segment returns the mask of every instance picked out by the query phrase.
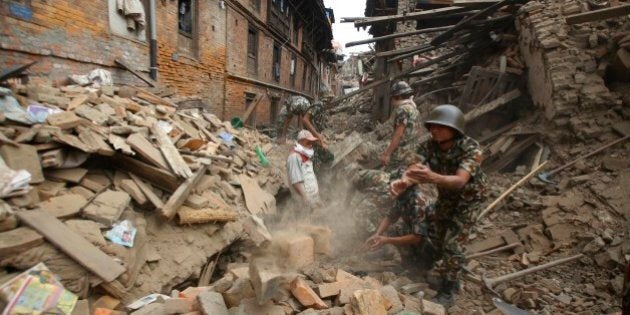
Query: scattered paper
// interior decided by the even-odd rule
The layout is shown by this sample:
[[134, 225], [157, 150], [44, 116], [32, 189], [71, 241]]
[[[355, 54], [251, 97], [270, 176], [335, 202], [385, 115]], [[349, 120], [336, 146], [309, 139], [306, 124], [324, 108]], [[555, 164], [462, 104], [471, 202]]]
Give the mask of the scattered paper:
[[133, 247], [135, 237], [137, 230], [132, 224], [129, 220], [125, 220], [114, 225], [112, 229], [106, 232], [105, 237], [111, 241], [117, 244], [128, 247]]

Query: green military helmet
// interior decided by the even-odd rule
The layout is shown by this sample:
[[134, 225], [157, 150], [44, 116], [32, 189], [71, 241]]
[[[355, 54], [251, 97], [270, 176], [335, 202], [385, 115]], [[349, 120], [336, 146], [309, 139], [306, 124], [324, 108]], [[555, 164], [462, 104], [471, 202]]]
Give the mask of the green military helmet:
[[461, 110], [457, 107], [449, 104], [440, 105], [435, 108], [429, 113], [428, 118], [424, 123], [425, 127], [431, 124], [435, 124], [450, 127], [456, 130], [461, 134], [465, 134], [464, 130], [465, 128], [465, 120], [464, 115]]
[[410, 87], [408, 83], [404, 81], [399, 81], [395, 83], [391, 86], [390, 96], [405, 96], [410, 95], [414, 93], [414, 90]]

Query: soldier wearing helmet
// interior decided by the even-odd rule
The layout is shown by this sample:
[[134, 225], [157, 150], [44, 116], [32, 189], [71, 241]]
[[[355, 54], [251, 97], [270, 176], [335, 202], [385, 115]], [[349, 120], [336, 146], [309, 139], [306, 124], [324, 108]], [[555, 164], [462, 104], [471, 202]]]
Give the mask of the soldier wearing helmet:
[[481, 210], [481, 204], [485, 201], [487, 179], [481, 169], [482, 151], [478, 143], [465, 134], [465, 121], [463, 113], [454, 105], [441, 105], [432, 110], [424, 124], [432, 138], [418, 147], [415, 158], [417, 162], [407, 167], [401, 179], [391, 182], [390, 191], [393, 196], [398, 196], [417, 184], [432, 184], [437, 186], [438, 196], [436, 202], [428, 207], [426, 213], [426, 233], [419, 235], [435, 248], [436, 256], [432, 259], [441, 259], [441, 263], [437, 268], [442, 273], [444, 281], [437, 297], [439, 302], [446, 305], [452, 305], [454, 295], [458, 290], [461, 271], [465, 263], [465, 257], [463, 253], [463, 246]]
[[380, 158], [381, 163], [390, 171], [400, 166], [403, 160], [403, 156], [408, 152], [413, 152], [419, 135], [418, 131], [419, 113], [415, 104], [412, 99], [414, 92], [412, 88], [405, 81], [398, 81], [391, 88], [391, 104], [395, 107], [394, 111], [393, 120], [394, 130], [390, 144]]

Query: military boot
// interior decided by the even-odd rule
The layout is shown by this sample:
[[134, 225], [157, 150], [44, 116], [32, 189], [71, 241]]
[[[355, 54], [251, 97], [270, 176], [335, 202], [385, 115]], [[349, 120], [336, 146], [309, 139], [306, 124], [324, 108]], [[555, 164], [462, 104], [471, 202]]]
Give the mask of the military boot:
[[444, 280], [441, 288], [438, 292], [438, 294], [435, 299], [438, 303], [443, 305], [447, 310], [455, 304], [455, 297], [459, 289], [459, 281], [454, 281]]

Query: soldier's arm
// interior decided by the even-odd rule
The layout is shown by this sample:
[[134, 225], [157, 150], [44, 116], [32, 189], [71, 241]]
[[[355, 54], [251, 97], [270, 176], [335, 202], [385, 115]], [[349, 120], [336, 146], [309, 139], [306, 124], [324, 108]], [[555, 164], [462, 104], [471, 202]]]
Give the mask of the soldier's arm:
[[445, 175], [439, 174], [433, 171], [428, 167], [426, 165], [416, 164], [405, 173], [407, 177], [419, 183], [429, 183], [434, 184], [442, 188], [453, 190], [461, 189], [471, 178], [471, 174], [466, 170], [461, 168], [457, 170], [455, 175]]
[[403, 236], [395, 237], [387, 237], [386, 239], [386, 243], [387, 243], [398, 246], [406, 246], [415, 245], [419, 244], [422, 240], [422, 236], [415, 234], [408, 234]]
[[318, 132], [314, 126], [311, 121], [311, 115], [310, 113], [306, 113], [306, 114], [302, 116], [302, 122], [305, 128], [311, 132], [314, 136], [322, 141], [323, 139], [322, 135]]

